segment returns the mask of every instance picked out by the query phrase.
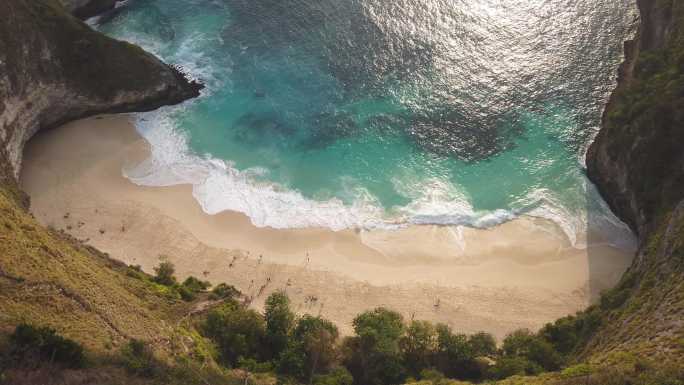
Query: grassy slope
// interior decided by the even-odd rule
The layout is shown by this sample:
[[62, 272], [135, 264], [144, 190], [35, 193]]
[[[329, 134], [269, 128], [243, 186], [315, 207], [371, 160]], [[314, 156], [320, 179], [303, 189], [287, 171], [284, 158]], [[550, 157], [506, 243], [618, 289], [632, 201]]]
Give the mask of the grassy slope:
[[[115, 363], [120, 349], [131, 337], [149, 342], [161, 363], [179, 369], [163, 382], [170, 383], [203, 383], [207, 377], [226, 384], [242, 382], [233, 375], [218, 368], [208, 352], [212, 346], [195, 331], [191, 318], [186, 317], [197, 303], [187, 303], [168, 295], [164, 287], [155, 284], [146, 275], [110, 259], [105, 255], [62, 234], [42, 227], [11, 196], [5, 188], [0, 188], [0, 336], [10, 333], [15, 325], [23, 321], [53, 327], [61, 334], [83, 344], [91, 361], [90, 368], [83, 371], [62, 371], [60, 376], [65, 376], [65, 383], [77, 383], [85, 377], [96, 383], [146, 383], [148, 380], [133, 378]], [[38, 376], [26, 383], [36, 382], [46, 375], [38, 371], [11, 377], [17, 383], [25, 383], [15, 379], [29, 375]]]
[[187, 309], [183, 304], [167, 300], [144, 282], [125, 275], [127, 268], [112, 261], [97, 251], [84, 247], [42, 227], [3, 193], [0, 198], [0, 307], [3, 311], [0, 325], [13, 325], [23, 320], [27, 320], [56, 327], [66, 336], [78, 339], [91, 349], [97, 351], [104, 350], [106, 346], [115, 346], [128, 338], [154, 339], [159, 344], [167, 344], [171, 337], [172, 327]]

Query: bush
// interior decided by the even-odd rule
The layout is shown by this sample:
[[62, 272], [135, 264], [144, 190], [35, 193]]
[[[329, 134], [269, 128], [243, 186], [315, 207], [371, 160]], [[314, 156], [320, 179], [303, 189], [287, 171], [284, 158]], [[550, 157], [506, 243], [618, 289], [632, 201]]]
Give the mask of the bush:
[[324, 375], [318, 375], [314, 377], [313, 382], [314, 385], [353, 385], [354, 380], [350, 372], [346, 369], [342, 367], [337, 367], [328, 374]]
[[365, 312], [354, 318], [353, 324], [356, 336], [345, 340], [344, 348], [345, 352], [345, 366], [349, 369], [353, 376], [356, 384], [371, 385], [380, 385], [401, 383], [405, 377], [405, 370], [399, 342], [404, 332], [403, 318], [400, 314], [383, 308], [379, 308]]
[[509, 356], [500, 358], [490, 369], [488, 377], [495, 379], [502, 379], [516, 375], [524, 375], [528, 373], [530, 365], [530, 362], [523, 357], [517, 356]]
[[210, 298], [215, 299], [234, 299], [238, 298], [242, 293], [233, 286], [223, 283], [221, 283], [212, 289]]
[[503, 352], [505, 356], [510, 357], [516, 356], [526, 359], [530, 364], [527, 370], [527, 374], [537, 374], [544, 370], [551, 371], [558, 370], [562, 363], [562, 358], [550, 343], [526, 329], [521, 329], [510, 334], [503, 340]]
[[210, 338], [217, 344], [223, 363], [234, 368], [240, 360], [251, 359], [259, 360], [264, 356], [265, 324], [263, 317], [254, 311], [243, 307], [234, 301], [232, 301], [210, 311], [202, 325], [202, 329], [205, 335]]
[[237, 367], [253, 373], [267, 373], [273, 371], [273, 366], [271, 362], [259, 362], [252, 358], [239, 358], [238, 360]]
[[404, 336], [401, 339], [400, 343], [405, 365], [411, 375], [416, 376], [426, 369], [432, 366], [433, 353], [437, 345], [437, 339], [434, 326], [430, 322], [424, 321], [419, 321], [413, 320], [409, 325]]
[[292, 376], [309, 384], [315, 375], [327, 372], [332, 366], [336, 359], [336, 343], [338, 336], [338, 331], [335, 325], [331, 322], [322, 318], [306, 315], [298, 321], [292, 333], [288, 346], [281, 354], [277, 364], [279, 373]]
[[154, 281], [162, 285], [169, 286], [177, 285], [177, 281], [174, 275], [175, 271], [175, 266], [170, 262], [163, 262], [159, 264], [159, 266], [154, 268], [155, 275]]
[[571, 378], [590, 375], [593, 371], [592, 367], [587, 364], [580, 364], [572, 366], [565, 368], [561, 373], [562, 378]]
[[[476, 360], [476, 356], [473, 347], [472, 339], [463, 334], [454, 334], [449, 326], [442, 324], [438, 324], [436, 328], [437, 336], [437, 349], [435, 353], [435, 367], [441, 372], [452, 378], [477, 380], [481, 378], [483, 374], [479, 364]], [[475, 344], [479, 344], [482, 337], [475, 338]]]
[[182, 285], [175, 288], [179, 294], [182, 300], [187, 301], [187, 302], [192, 301], [196, 299], [196, 292], [193, 291], [187, 287], [183, 285]]
[[74, 341], [58, 335], [54, 329], [47, 327], [36, 327], [26, 324], [20, 324], [10, 336], [10, 357], [23, 363], [32, 362], [36, 363], [45, 361], [58, 364], [70, 368], [82, 368], [85, 364], [85, 359], [83, 347]]
[[190, 275], [181, 285], [194, 293], [198, 293], [206, 291], [211, 285], [208, 281], [202, 281]]
[[266, 300], [265, 307], [266, 335], [267, 347], [269, 351], [269, 358], [276, 359], [287, 348], [289, 335], [294, 323], [294, 315], [290, 309], [290, 303], [289, 299], [285, 293], [281, 291], [276, 291], [269, 296]]
[[497, 353], [497, 349], [496, 342], [494, 338], [491, 334], [483, 332], [479, 332], [472, 335], [468, 338], [468, 343], [474, 356], [478, 357], [481, 356], [493, 356]]
[[132, 374], [140, 377], [151, 378], [158, 376], [161, 372], [161, 368], [152, 351], [142, 340], [133, 339], [121, 348], [121, 358], [123, 366]]

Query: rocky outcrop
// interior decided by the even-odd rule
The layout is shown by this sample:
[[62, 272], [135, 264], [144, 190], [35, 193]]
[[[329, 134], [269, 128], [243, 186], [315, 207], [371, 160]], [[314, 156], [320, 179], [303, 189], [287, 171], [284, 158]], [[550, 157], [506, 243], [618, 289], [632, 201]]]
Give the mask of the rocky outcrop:
[[[21, 164], [22, 150], [26, 141], [40, 129], [52, 127], [68, 121], [96, 114], [151, 110], [164, 105], [175, 104], [199, 94], [202, 85], [186, 79], [182, 73], [136, 46], [109, 38], [93, 30], [75, 17], [71, 16], [58, 0], [1, 0], [0, 5], [0, 79], [0, 166], [0, 178], [17, 175]], [[69, 4], [76, 5], [83, 2], [68, 0]]]

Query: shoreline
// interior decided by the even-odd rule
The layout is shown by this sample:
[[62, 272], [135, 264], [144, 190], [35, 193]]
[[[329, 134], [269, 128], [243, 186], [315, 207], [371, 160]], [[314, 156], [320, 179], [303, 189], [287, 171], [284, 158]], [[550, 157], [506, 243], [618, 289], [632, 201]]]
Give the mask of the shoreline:
[[287, 290], [298, 313], [320, 314], [336, 323], [342, 334], [351, 334], [351, 321], [356, 314], [377, 306], [385, 306], [401, 312], [406, 317], [447, 323], [461, 332], [489, 331], [499, 338], [518, 327], [537, 328], [548, 322], [586, 307], [601, 291], [613, 286], [631, 262], [633, 253], [602, 244], [592, 243], [584, 250], [574, 249], [558, 226], [547, 220], [524, 217], [487, 229], [446, 226], [418, 225], [392, 231], [378, 230], [367, 231], [312, 229], [280, 230], [254, 227], [245, 215], [233, 211], [208, 216], [193, 197], [191, 186], [151, 187], [138, 186], [123, 177], [122, 170], [138, 164], [147, 158], [149, 147], [126, 116], [103, 116], [79, 121], [37, 134], [26, 146], [20, 181], [22, 187], [31, 197], [33, 213], [42, 224], [62, 229], [126, 263], [140, 265], [149, 273], [162, 256], [175, 264], [180, 278], [191, 274], [217, 284], [226, 281], [254, 298], [253, 306], [260, 310], [267, 295], [277, 289]]

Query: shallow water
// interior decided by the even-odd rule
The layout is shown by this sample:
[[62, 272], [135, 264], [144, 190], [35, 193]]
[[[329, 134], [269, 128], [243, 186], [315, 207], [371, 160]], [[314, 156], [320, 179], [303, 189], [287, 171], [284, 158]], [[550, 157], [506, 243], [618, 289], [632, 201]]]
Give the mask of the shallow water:
[[132, 41], [179, 65], [208, 85], [202, 98], [139, 117], [138, 128], [152, 144], [154, 158], [127, 174], [132, 181], [146, 185], [193, 184], [195, 197], [209, 214], [231, 209], [248, 214], [256, 226], [287, 227], [323, 226], [337, 230], [352, 227], [391, 227], [411, 223], [464, 224], [484, 228], [525, 213], [550, 218], [560, 224], [572, 241], [581, 245], [589, 228], [596, 227], [616, 243], [629, 237], [627, 229], [609, 212], [583, 174], [582, 158], [587, 145], [599, 127], [601, 111], [615, 82], [616, 69], [622, 58], [622, 42], [631, 36], [637, 11], [632, 1], [624, 0], [485, 0], [132, 0], [101, 20], [98, 28], [115, 37]]

